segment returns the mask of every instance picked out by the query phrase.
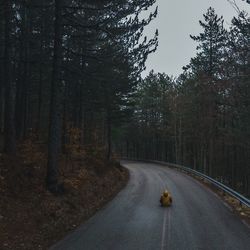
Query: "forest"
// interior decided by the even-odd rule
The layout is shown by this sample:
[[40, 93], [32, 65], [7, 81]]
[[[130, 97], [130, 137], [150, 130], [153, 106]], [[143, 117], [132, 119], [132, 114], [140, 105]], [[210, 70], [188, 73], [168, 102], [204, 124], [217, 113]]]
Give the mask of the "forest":
[[[120, 124], [132, 114], [132, 109], [127, 101], [139, 82], [148, 55], [156, 50], [158, 43], [158, 30], [150, 38], [144, 37], [144, 29], [157, 15], [156, 0], [116, 0], [93, 0], [89, 1], [73, 0], [0, 0], [0, 225], [0, 249], [45, 249], [57, 240], [96, 212], [126, 184], [128, 173], [115, 162], [116, 157], [111, 148], [113, 127]], [[140, 16], [147, 11], [144, 19]]]
[[148, 56], [156, 51], [159, 43], [159, 33], [157, 28], [150, 38], [144, 34], [145, 28], [158, 17], [157, 0], [52, 0], [0, 0], [0, 225], [0, 248], [7, 249], [45, 249], [96, 212], [126, 185], [129, 177], [128, 171], [119, 164], [121, 158], [165, 161], [190, 167], [214, 178], [250, 198], [250, 17], [245, 11], [238, 11], [229, 28], [211, 6], [199, 22], [202, 29], [201, 34], [191, 34], [190, 38], [197, 44], [196, 54], [178, 77], [152, 71], [144, 79], [142, 75]]
[[155, 51], [157, 44], [157, 33], [149, 40], [143, 38], [143, 29], [157, 16], [157, 9], [148, 15], [146, 19], [139, 18], [140, 14], [154, 4], [156, 0], [142, 1], [131, 1], [121, 0], [114, 3], [110, 1], [76, 1], [62, 0], [52, 1], [48, 0], [40, 1], [7, 1], [1, 0], [0, 35], [1, 80], [0, 91], [0, 121], [1, 139], [3, 152], [9, 156], [15, 156], [18, 152], [18, 145], [28, 139], [32, 139], [32, 143], [38, 143], [47, 145], [48, 158], [46, 183], [49, 190], [56, 193], [59, 187], [58, 180], [58, 160], [61, 154], [67, 154], [71, 147], [78, 146], [77, 150], [96, 151], [100, 151], [101, 158], [111, 159], [111, 125], [121, 122], [129, 111], [127, 104], [128, 97], [140, 78], [140, 74], [144, 68], [148, 54]]
[[138, 86], [133, 99], [135, 109], [131, 120], [128, 124], [123, 126], [123, 132], [117, 140], [124, 143], [117, 144], [124, 157], [143, 159], [151, 159], [172, 162], [187, 166], [206, 174], [237, 190], [245, 195], [250, 196], [250, 167], [249, 162], [250, 158], [250, 64], [250, 19], [248, 14], [240, 11], [237, 16], [233, 18], [229, 29], [225, 28], [223, 17], [218, 17], [213, 8], [209, 8], [204, 15], [204, 20], [199, 20], [203, 31], [199, 34], [189, 36], [197, 45], [197, 52], [195, 57], [191, 58], [190, 63], [183, 67], [183, 72], [179, 77], [174, 78], [163, 73], [156, 73], [152, 71]]

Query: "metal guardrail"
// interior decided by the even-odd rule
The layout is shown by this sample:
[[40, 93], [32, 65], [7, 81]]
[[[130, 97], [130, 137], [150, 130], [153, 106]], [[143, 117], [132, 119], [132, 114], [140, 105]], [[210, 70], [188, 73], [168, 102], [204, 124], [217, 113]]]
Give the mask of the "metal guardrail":
[[250, 208], [250, 200], [232, 189], [225, 185], [204, 174], [190, 168], [180, 165], [166, 162], [160, 161], [151, 160], [131, 159], [127, 158], [126, 160], [139, 161], [147, 162], [156, 163], [167, 166], [176, 168], [195, 175], [207, 181], [223, 191], [224, 192], [235, 198], [239, 201], [241, 205], [243, 204], [249, 208]]

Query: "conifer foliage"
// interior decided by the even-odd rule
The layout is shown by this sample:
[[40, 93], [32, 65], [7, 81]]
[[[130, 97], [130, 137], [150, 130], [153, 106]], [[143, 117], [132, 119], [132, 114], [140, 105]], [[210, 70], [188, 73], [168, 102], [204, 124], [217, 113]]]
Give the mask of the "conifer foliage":
[[158, 32], [149, 40], [143, 37], [144, 28], [157, 16], [157, 7], [152, 13], [148, 13], [148, 18], [142, 18], [141, 14], [155, 4], [155, 0], [137, 1], [132, 0], [100, 1], [42, 0], [8, 1], [0, 0], [0, 66], [1, 70], [0, 87], [0, 116], [1, 142], [3, 142], [3, 150], [9, 155], [16, 155], [16, 145], [27, 138], [31, 134], [36, 134], [40, 141], [48, 145], [48, 166], [46, 182], [49, 190], [53, 192], [60, 192], [58, 180], [59, 168], [59, 159], [68, 141], [67, 131], [72, 128], [76, 128], [82, 131], [79, 143], [87, 147], [102, 148], [104, 157], [110, 159], [112, 151], [111, 140], [113, 124], [118, 123], [127, 113], [127, 97], [139, 81], [141, 72], [145, 67], [145, 62], [149, 53], [155, 52], [158, 42]]
[[250, 196], [250, 167], [249, 163], [250, 149], [250, 132], [249, 128], [250, 120], [250, 24], [250, 19], [247, 13], [241, 12], [232, 21], [230, 28], [227, 31], [224, 27], [223, 17], [218, 17], [213, 8], [209, 8], [200, 22], [203, 31], [196, 36], [190, 35], [197, 44], [197, 54], [184, 69], [183, 73], [178, 78], [173, 79], [164, 74], [151, 72], [142, 82], [137, 89], [134, 100], [136, 104], [132, 120], [127, 126], [123, 127], [122, 139], [123, 143], [119, 144], [119, 151], [125, 156], [132, 158], [163, 160], [189, 166], [210, 176], [241, 192], [245, 195]]

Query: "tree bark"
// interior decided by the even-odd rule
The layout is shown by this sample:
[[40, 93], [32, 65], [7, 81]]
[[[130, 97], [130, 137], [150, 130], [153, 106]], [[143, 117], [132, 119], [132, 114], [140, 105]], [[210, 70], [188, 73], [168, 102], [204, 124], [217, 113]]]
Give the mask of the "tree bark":
[[111, 146], [112, 148], [111, 132], [111, 120], [109, 112], [111, 111], [107, 111], [107, 160], [110, 160], [111, 158], [112, 149]]
[[62, 109], [62, 89], [61, 74], [62, 52], [62, 16], [63, 0], [55, 0], [55, 17], [54, 28], [55, 28], [54, 41], [53, 69], [52, 75], [51, 90], [50, 116], [49, 132], [48, 151], [48, 158], [47, 173], [46, 182], [48, 190], [54, 193], [58, 193], [62, 191], [60, 186], [58, 183], [58, 162], [61, 144]]
[[[5, 101], [4, 90], [4, 62], [5, 61], [1, 60], [0, 69], [0, 135], [4, 134], [3, 133], [4, 127], [4, 105]], [[2, 15], [0, 18], [0, 36], [3, 37], [4, 37], [4, 18]], [[4, 44], [2, 44], [3, 46], [0, 47], [0, 57], [4, 59]], [[2, 137], [0, 140], [1, 140], [0, 142], [2, 141]]]
[[16, 135], [18, 139], [26, 136], [27, 129], [28, 125], [29, 107], [29, 98], [30, 66], [29, 59], [30, 61], [29, 43], [30, 25], [29, 10], [26, 6], [22, 6], [20, 14], [22, 21], [21, 27], [20, 46], [20, 53], [19, 58], [20, 62], [19, 69], [19, 78], [17, 82], [16, 106]]
[[42, 102], [42, 98], [43, 90], [42, 92], [43, 80], [43, 72], [44, 60], [42, 56], [43, 56], [43, 51], [44, 43], [43, 45], [44, 29], [44, 24], [42, 24], [42, 28], [40, 42], [40, 53], [41, 57], [39, 61], [39, 81], [37, 97], [38, 97], [38, 101], [37, 118], [36, 131], [39, 135], [40, 129], [41, 118]]
[[10, 35], [11, 31], [11, 1], [4, 1], [4, 6], [5, 12], [4, 10], [5, 24], [5, 37], [4, 60], [4, 71], [5, 93], [5, 120], [4, 129], [5, 133], [4, 142], [4, 152], [11, 155], [15, 155], [16, 150], [15, 127], [15, 87], [14, 83], [11, 78], [11, 39]]

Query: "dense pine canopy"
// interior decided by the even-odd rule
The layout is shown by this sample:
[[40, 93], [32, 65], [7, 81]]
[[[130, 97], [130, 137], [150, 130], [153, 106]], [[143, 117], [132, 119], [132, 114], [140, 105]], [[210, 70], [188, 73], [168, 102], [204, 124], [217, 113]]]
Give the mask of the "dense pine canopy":
[[143, 37], [143, 29], [157, 16], [157, 9], [148, 15], [144, 20], [140, 14], [155, 4], [155, 0], [139, 1], [124, 0], [114, 1], [71, 1], [67, 0], [19, 1], [7, 1], [1, 0], [0, 5], [0, 56], [1, 60], [0, 99], [0, 125], [1, 133], [4, 133], [4, 150], [7, 154], [14, 155], [16, 151], [16, 144], [32, 134], [37, 135], [41, 141], [48, 142], [48, 163], [47, 186], [53, 191], [57, 190], [58, 168], [58, 160], [62, 147], [67, 141], [66, 135], [69, 128], [73, 127], [83, 131], [81, 141], [85, 145], [103, 145], [106, 149], [106, 157], [110, 159], [111, 149], [111, 124], [127, 114], [127, 103], [128, 97], [139, 81], [141, 72], [145, 69], [145, 62], [149, 54], [155, 51], [158, 42], [156, 30], [155, 36], [150, 39]]
[[[78, 149], [83, 149], [90, 154], [100, 153], [103, 159], [109, 160], [116, 154], [130, 157], [160, 159], [188, 165], [216, 178], [249, 195], [250, 181], [249, 157], [250, 153], [249, 139], [250, 61], [250, 20], [247, 13], [241, 12], [233, 19], [229, 29], [225, 29], [223, 17], [219, 17], [211, 6], [199, 22], [202, 29], [201, 34], [190, 34], [191, 39], [197, 44], [197, 53], [183, 69], [183, 73], [177, 78], [152, 72], [143, 81], [141, 77], [148, 55], [156, 50], [158, 45], [158, 29], [153, 37], [148, 38], [143, 35], [145, 27], [157, 16], [158, 10], [155, 4], [156, 0], [81, 1], [77, 0], [42, 0], [6, 1], [0, 0], [0, 116], [1, 146], [6, 155], [14, 156], [21, 142], [30, 137], [47, 146], [48, 158], [46, 183], [49, 190], [53, 192], [61, 192], [58, 180], [60, 169], [59, 162], [61, 155], [66, 154], [73, 137]], [[72, 135], [72, 131], [79, 136]], [[141, 17], [148, 13], [146, 18]]]

